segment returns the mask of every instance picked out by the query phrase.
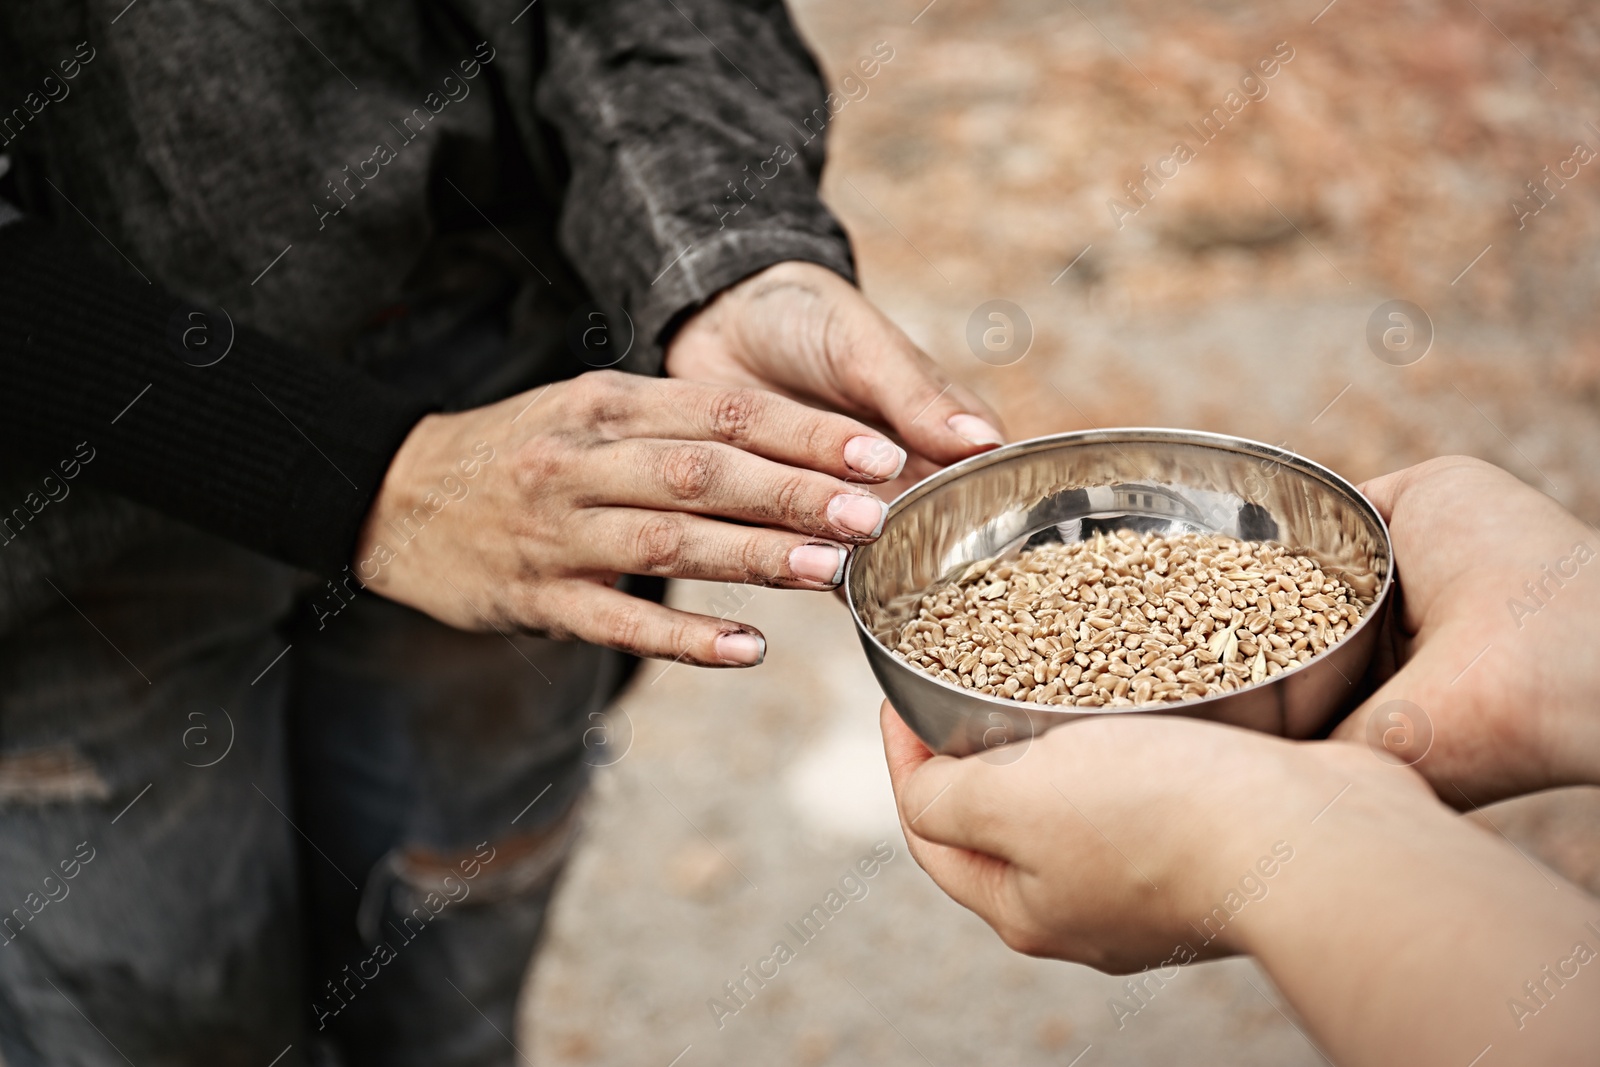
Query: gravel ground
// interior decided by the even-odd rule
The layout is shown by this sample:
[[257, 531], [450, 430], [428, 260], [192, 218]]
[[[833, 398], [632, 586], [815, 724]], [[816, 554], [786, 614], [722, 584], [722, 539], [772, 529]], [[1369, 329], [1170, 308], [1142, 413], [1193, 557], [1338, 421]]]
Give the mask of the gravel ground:
[[[1600, 177], [1587, 166], [1534, 201], [1526, 188], [1585, 146], [1600, 151], [1600, 37], [1591, 7], [1578, 3], [1383, 3], [1207, 4], [804, 0], [796, 14], [835, 82], [881, 40], [895, 55], [835, 119], [826, 194], [857, 241], [863, 285], [947, 370], [998, 406], [1014, 436], [1107, 425], [1165, 425], [1224, 431], [1287, 445], [1359, 480], [1441, 453], [1470, 453], [1501, 464], [1593, 521], [1599, 519], [1600, 363], [1594, 295], [1600, 276]], [[680, 585], [672, 598], [690, 610], [735, 611], [769, 636], [769, 662], [745, 674], [649, 665], [612, 715], [619, 761], [600, 771], [586, 840], [570, 871], [528, 1000], [518, 1045], [535, 1063], [619, 1065], [774, 1064], [1320, 1064], [1263, 973], [1244, 960], [1190, 967], [1120, 1028], [1108, 1005], [1123, 983], [1085, 968], [1018, 957], [930, 883], [906, 853], [894, 816], [875, 725], [879, 695], [841, 606], [829, 597]], [[1566, 790], [1496, 806], [1480, 817], [1544, 860], [1600, 891], [1600, 790]], [[716, 1019], [706, 1003], [770, 948], [879, 841], [894, 857], [738, 1014]], [[1018, 304], [1032, 325], [1032, 347], [1007, 367], [977, 360], [964, 336], [972, 310], [991, 298]], [[1392, 367], [1368, 348], [1368, 318], [1393, 298], [1422, 306], [1433, 335], [1424, 359]], [[1283, 41], [1293, 56], [1209, 143], [1187, 131]], [[1201, 146], [1142, 206], [1124, 190], [1181, 138]]]

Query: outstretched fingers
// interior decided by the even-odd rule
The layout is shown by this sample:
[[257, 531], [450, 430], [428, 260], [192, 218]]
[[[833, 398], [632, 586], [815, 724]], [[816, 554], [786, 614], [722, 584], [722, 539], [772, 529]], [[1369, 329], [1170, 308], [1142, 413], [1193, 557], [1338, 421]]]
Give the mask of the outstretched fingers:
[[545, 615], [571, 621], [564, 635], [641, 657], [685, 662], [708, 667], [747, 667], [761, 664], [766, 652], [765, 638], [753, 627], [723, 619], [681, 611], [634, 597], [610, 587], [578, 578], [561, 581], [545, 591]]

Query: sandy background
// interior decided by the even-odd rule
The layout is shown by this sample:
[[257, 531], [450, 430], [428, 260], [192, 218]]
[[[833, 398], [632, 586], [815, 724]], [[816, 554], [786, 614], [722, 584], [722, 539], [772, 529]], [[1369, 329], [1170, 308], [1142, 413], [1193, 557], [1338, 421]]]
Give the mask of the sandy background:
[[[934, 357], [1002, 410], [1013, 436], [1108, 425], [1167, 425], [1223, 431], [1287, 445], [1359, 480], [1441, 453], [1467, 452], [1501, 464], [1592, 520], [1600, 520], [1597, 309], [1600, 160], [1583, 167], [1534, 215], [1526, 187], [1585, 145], [1600, 152], [1600, 21], [1584, 3], [1318, 1], [1271, 4], [934, 0], [802, 0], [795, 14], [835, 81], [881, 40], [895, 55], [835, 120], [826, 195], [857, 241], [863, 285]], [[1122, 983], [1084, 968], [1017, 957], [924, 877], [903, 849], [874, 725], [879, 696], [840, 606], [826, 597], [759, 591], [738, 612], [768, 634], [769, 662], [748, 674], [648, 666], [613, 715], [619, 761], [600, 772], [586, 840], [566, 882], [517, 1043], [533, 1063], [613, 1065], [782, 1064], [1316, 1064], [1324, 1061], [1283, 1013], [1270, 982], [1248, 961], [1191, 967], [1120, 1030], [1107, 1004]], [[716, 1025], [706, 1005], [880, 840], [895, 850], [863, 899], [853, 902], [737, 1015]], [[1600, 803], [1593, 791], [1570, 791], [1492, 808], [1493, 821], [1528, 849], [1600, 890]], [[1182, 137], [1282, 41], [1294, 55], [1214, 140], [1118, 229], [1106, 203]], [[1392, 298], [1421, 305], [1435, 335], [1425, 359], [1399, 368], [1378, 360], [1366, 342], [1368, 317]], [[964, 337], [973, 308], [997, 298], [1024, 310], [1035, 335], [1026, 357], [1001, 368], [976, 359]], [[674, 601], [702, 611], [726, 591], [685, 585]]]

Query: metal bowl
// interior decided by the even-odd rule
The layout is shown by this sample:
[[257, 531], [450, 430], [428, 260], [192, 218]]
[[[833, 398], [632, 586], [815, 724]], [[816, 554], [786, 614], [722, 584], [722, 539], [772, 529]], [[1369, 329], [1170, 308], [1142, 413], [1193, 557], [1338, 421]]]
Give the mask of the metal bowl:
[[[953, 465], [914, 485], [891, 505], [881, 538], [853, 552], [844, 579], [848, 602], [874, 674], [905, 722], [936, 752], [960, 756], [1034, 736], [1061, 723], [1108, 714], [1176, 714], [1216, 720], [1298, 739], [1313, 735], [1357, 702], [1395, 584], [1391, 541], [1382, 518], [1348, 481], [1308, 459], [1266, 444], [1198, 431], [1132, 428], [1066, 433], [1010, 444]], [[1319, 656], [1237, 691], [1177, 703], [1101, 708], [1028, 704], [959, 687], [910, 665], [889, 651], [922, 594], [936, 583], [952, 580], [974, 562], [999, 559], [1049, 541], [1071, 542], [1121, 529], [1166, 534], [1194, 532], [1279, 542], [1342, 575], [1371, 604], [1344, 638]]]

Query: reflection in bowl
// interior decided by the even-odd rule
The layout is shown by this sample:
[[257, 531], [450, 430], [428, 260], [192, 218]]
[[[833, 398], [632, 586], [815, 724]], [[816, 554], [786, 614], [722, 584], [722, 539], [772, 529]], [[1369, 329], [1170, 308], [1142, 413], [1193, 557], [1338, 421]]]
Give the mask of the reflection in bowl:
[[[1152, 713], [1192, 715], [1297, 738], [1311, 736], [1353, 705], [1386, 615], [1394, 579], [1390, 541], [1381, 517], [1348, 482], [1309, 460], [1268, 445], [1225, 436], [1184, 430], [1118, 429], [1061, 434], [1004, 446], [949, 467], [911, 488], [892, 505], [881, 539], [854, 551], [844, 579], [848, 600], [873, 671], [902, 717], [933, 750], [959, 756], [1030, 737], [1061, 723], [1097, 715]], [[1097, 708], [1034, 705], [977, 692], [925, 673], [893, 655], [896, 636], [928, 588], [959, 576], [975, 563], [1018, 555], [1024, 549], [1055, 541], [1071, 542], [1124, 530], [1162, 534], [1199, 533], [1281, 543], [1349, 583], [1369, 606], [1345, 638], [1312, 660], [1235, 691], [1174, 704]]]

